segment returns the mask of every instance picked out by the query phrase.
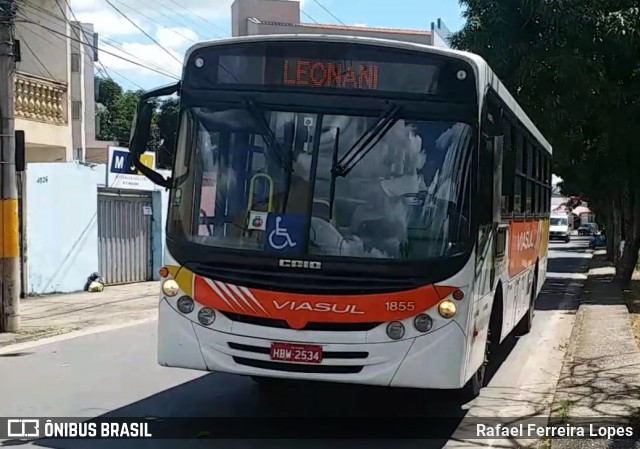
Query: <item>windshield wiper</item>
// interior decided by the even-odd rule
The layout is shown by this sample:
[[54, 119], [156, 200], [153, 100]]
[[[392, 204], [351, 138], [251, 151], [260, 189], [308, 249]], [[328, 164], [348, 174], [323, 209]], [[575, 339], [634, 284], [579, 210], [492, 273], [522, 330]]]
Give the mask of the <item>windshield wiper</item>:
[[279, 143], [264, 116], [261, 110], [253, 100], [247, 100], [246, 105], [247, 109], [260, 129], [261, 135], [266, 142], [268, 148], [279, 164], [282, 169], [290, 172], [292, 168], [291, 161], [289, 153], [285, 152]]
[[333, 166], [332, 173], [335, 176], [345, 177], [358, 163], [362, 158], [367, 155], [396, 123], [398, 114], [401, 108], [392, 102], [385, 111], [381, 114], [373, 125], [364, 133], [360, 137], [346, 153], [338, 163]]

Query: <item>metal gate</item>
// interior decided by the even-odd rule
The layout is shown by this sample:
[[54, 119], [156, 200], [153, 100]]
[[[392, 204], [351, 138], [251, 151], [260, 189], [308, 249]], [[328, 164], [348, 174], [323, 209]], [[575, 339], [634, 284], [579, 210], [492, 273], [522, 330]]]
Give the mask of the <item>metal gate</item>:
[[151, 194], [144, 192], [127, 193], [102, 190], [98, 194], [98, 216], [99, 262], [99, 270], [107, 284], [124, 284], [152, 280], [153, 253], [152, 240], [152, 201]]

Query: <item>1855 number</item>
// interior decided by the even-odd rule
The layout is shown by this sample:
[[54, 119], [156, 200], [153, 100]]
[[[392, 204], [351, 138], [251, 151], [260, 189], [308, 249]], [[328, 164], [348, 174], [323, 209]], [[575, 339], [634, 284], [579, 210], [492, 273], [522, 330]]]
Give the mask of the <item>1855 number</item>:
[[387, 311], [391, 311], [395, 312], [397, 311], [401, 312], [408, 311], [414, 311], [415, 309], [415, 303], [413, 302], [386, 302], [385, 305]]

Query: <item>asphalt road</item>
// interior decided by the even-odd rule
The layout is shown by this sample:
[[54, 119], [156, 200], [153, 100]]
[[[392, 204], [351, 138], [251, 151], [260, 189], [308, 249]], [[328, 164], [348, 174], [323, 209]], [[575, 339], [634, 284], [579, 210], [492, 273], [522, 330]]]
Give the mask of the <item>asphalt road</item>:
[[[215, 373], [211, 374], [159, 367], [156, 362], [156, 323], [148, 323], [52, 343], [45, 343], [17, 352], [0, 354], [0, 416], [41, 417], [96, 417], [102, 415], [152, 417], [271, 416], [363, 416], [367, 417], [410, 416], [452, 416], [444, 430], [449, 437], [439, 440], [403, 440], [393, 442], [393, 447], [439, 448], [469, 446], [460, 435], [460, 424], [464, 417], [511, 417], [541, 413], [549, 402], [562, 365], [562, 359], [571, 330], [578, 294], [587, 269], [586, 239], [575, 237], [571, 244], [551, 243], [547, 282], [539, 299], [532, 333], [520, 339], [509, 338], [500, 353], [504, 361], [481, 396], [469, 404], [461, 404], [448, 394], [440, 392], [382, 389], [351, 386], [322, 386], [305, 384], [293, 387], [284, 398], [277, 399], [260, 394], [256, 385], [249, 378]], [[194, 440], [190, 441], [144, 440], [49, 440], [32, 441], [8, 440], [0, 442], [0, 447], [10, 446], [67, 449], [135, 448], [212, 447], [244, 448], [331, 447], [389, 447], [386, 441], [270, 440]], [[349, 418], [345, 418], [344, 425], [349, 425]]]

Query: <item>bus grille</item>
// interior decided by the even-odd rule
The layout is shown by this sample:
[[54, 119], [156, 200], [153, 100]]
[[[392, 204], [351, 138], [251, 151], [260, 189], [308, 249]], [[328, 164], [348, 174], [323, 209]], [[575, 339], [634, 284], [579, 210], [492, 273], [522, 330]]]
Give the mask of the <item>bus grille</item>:
[[[310, 322], [302, 329], [296, 330], [319, 331], [352, 332], [365, 331], [369, 331], [383, 323], [380, 322], [352, 323]], [[227, 312], [220, 312], [229, 319], [236, 322], [260, 326], [284, 329], [293, 329], [283, 320], [258, 317], [233, 313]]]
[[280, 371], [298, 373], [310, 373], [333, 374], [356, 374], [362, 371], [363, 366], [337, 365], [311, 365], [291, 363], [265, 361], [263, 360], [256, 360], [239, 357], [233, 357], [234, 362], [238, 364], [250, 367], [276, 371]]

